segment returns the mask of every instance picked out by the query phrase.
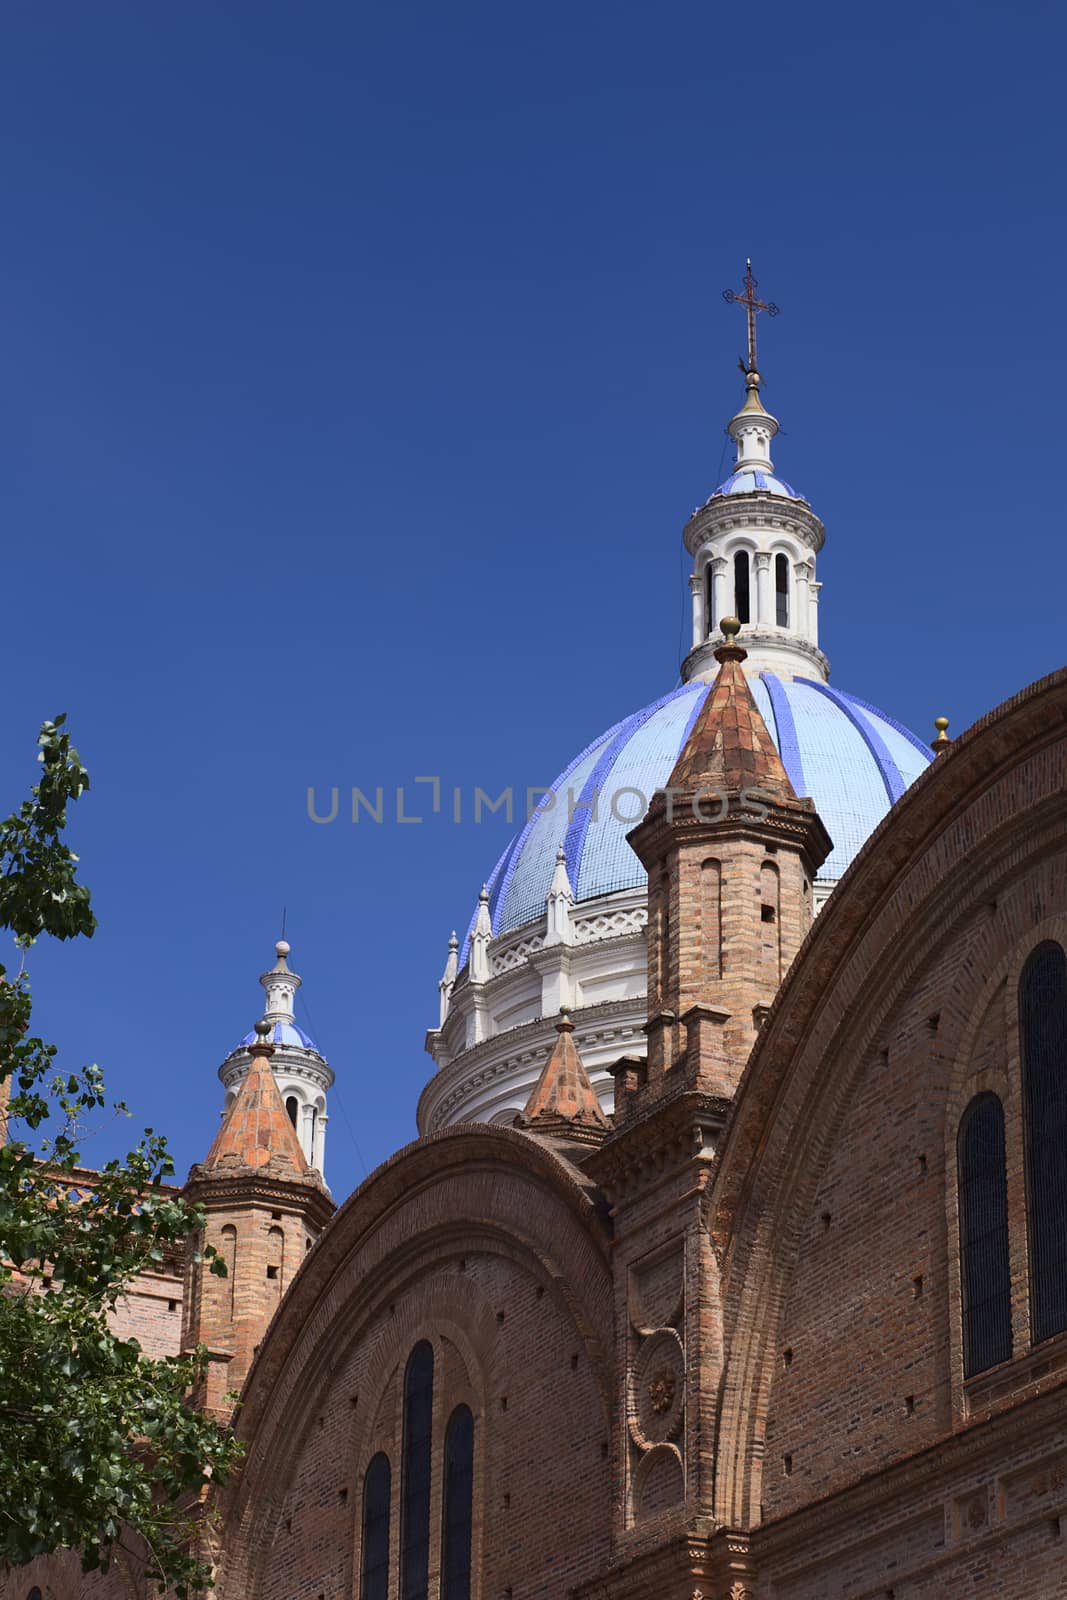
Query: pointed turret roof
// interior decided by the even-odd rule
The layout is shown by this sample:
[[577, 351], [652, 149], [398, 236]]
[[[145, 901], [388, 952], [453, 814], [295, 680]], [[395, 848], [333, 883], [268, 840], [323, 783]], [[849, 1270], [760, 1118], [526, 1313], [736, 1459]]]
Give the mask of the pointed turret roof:
[[574, 1025], [567, 1010], [562, 1007], [556, 1024], [557, 1040], [519, 1120], [521, 1125], [531, 1131], [598, 1142], [609, 1126], [573, 1039]]
[[773, 740], [755, 702], [741, 666], [748, 653], [735, 642], [740, 624], [733, 618], [723, 618], [721, 626], [727, 642], [714, 652], [720, 668], [668, 782], [668, 789], [683, 791], [705, 788], [725, 795], [749, 789], [778, 800], [793, 800], [797, 798]]
[[278, 1176], [308, 1178], [318, 1182], [318, 1175], [309, 1167], [285, 1108], [270, 1065], [273, 1047], [268, 1041], [273, 1028], [271, 1022], [265, 1018], [256, 1023], [256, 1042], [251, 1046], [252, 1060], [248, 1071], [202, 1166], [202, 1173], [218, 1173], [236, 1168], [270, 1169]]

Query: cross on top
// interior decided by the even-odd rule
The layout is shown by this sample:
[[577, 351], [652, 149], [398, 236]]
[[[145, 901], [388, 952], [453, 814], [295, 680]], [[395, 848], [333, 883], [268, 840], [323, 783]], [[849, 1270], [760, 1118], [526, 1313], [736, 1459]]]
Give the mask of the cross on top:
[[750, 258], [746, 263], [746, 270], [743, 293], [739, 294], [730, 289], [723, 290], [723, 298], [728, 303], [736, 303], [745, 306], [747, 313], [748, 341], [748, 355], [747, 362], [741, 362], [742, 370], [753, 374], [757, 372], [756, 333], [756, 317], [759, 311], [766, 311], [770, 317], [778, 316], [780, 308], [775, 304], [761, 300], [757, 295], [758, 281], [753, 274]]

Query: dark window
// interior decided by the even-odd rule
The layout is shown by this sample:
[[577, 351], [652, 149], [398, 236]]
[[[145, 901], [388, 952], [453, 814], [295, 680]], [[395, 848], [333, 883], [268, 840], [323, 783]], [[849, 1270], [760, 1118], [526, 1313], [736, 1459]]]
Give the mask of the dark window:
[[298, 1102], [295, 1097], [291, 1096], [286, 1099], [285, 1106], [290, 1121], [294, 1128], [297, 1126], [298, 1110]]
[[740, 551], [734, 555], [735, 614], [742, 623], [750, 623], [750, 601], [749, 558], [747, 552]]
[[1044, 942], [1031, 953], [1020, 980], [1019, 1010], [1025, 1103], [1032, 1337], [1035, 1343], [1067, 1329], [1067, 1057], [1067, 959], [1059, 943]]
[[433, 1376], [434, 1359], [431, 1344], [423, 1340], [412, 1349], [405, 1373], [401, 1521], [400, 1600], [427, 1600], [429, 1565], [429, 1533]]
[[776, 593], [776, 621], [778, 626], [785, 627], [789, 626], [789, 571], [788, 558], [783, 554], [778, 554], [775, 559]]
[[720, 620], [715, 616], [714, 595], [714, 577], [710, 561], [705, 570], [705, 617], [706, 625], [705, 632], [709, 637]]
[[1012, 1356], [1010, 1263], [1009, 1258], [1004, 1119], [1001, 1102], [993, 1093], [982, 1093], [969, 1102], [960, 1123], [957, 1140], [960, 1259], [963, 1317], [964, 1373], [968, 1378]]
[[391, 1497], [391, 1469], [388, 1457], [383, 1453], [378, 1453], [371, 1460], [365, 1477], [363, 1501], [362, 1572], [361, 1600], [388, 1600]]
[[446, 1432], [444, 1470], [442, 1548], [442, 1600], [470, 1600], [473, 1494], [474, 1421], [470, 1408], [461, 1404], [452, 1413]]
[[33, 1587], [29, 1592], [26, 1600], [42, 1600], [41, 1590], [37, 1587]]

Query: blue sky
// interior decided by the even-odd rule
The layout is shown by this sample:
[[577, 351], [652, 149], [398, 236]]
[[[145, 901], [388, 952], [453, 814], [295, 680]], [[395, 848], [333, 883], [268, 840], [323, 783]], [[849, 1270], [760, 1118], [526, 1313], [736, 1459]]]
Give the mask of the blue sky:
[[0, 554], [6, 694], [0, 702], [0, 806], [11, 809], [32, 779], [36, 724], [65, 709], [95, 781], [72, 829], [102, 926], [92, 943], [34, 952], [38, 1022], [71, 1063], [96, 1058], [136, 1121], [101, 1125], [85, 1152], [101, 1162], [145, 1122], [169, 1132], [180, 1172], [208, 1148], [222, 1101], [216, 1066], [254, 1019], [283, 906], [307, 1005], [299, 1014], [336, 1068], [327, 1175], [338, 1197], [411, 1134], [449, 930], [464, 923], [509, 831], [505, 822], [313, 826], [305, 814], [308, 785], [393, 789], [427, 773], [466, 790], [547, 783], [583, 744], [675, 683], [686, 619], [680, 527], [724, 474], [723, 426], [740, 398], [741, 317], [720, 300], [749, 255], [782, 316], [762, 331], [767, 400], [784, 425], [775, 461], [826, 521], [821, 623], [836, 682], [928, 733], [942, 710], [955, 731], [1063, 659], [1064, 265], [1064, 11], [1050, 4], [766, 5], [754, 11], [706, 4], [297, 4], [73, 5], [7, 7], [0, 75], [0, 326]]

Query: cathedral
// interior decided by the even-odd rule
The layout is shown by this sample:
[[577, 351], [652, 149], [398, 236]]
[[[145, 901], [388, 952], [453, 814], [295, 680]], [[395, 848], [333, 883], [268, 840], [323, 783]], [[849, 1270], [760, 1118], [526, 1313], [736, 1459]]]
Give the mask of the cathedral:
[[[832, 679], [819, 639], [821, 520], [771, 460], [779, 424], [764, 405], [756, 344], [757, 286], [749, 268], [741, 295], [749, 332], [743, 402], [728, 424], [736, 465], [685, 524], [693, 630], [677, 686], [624, 718], [571, 759], [487, 877], [465, 931], [452, 935], [426, 1041], [434, 1065], [418, 1105], [418, 1135], [337, 1208], [323, 1179], [332, 1069], [296, 1019], [297, 977], [284, 940], [263, 979], [264, 1013], [220, 1066], [225, 1117], [183, 1191], [202, 1206], [226, 1279], [177, 1258], [138, 1282], [121, 1324], [155, 1355], [204, 1344], [212, 1354], [197, 1403], [232, 1422], [247, 1454], [207, 1518], [219, 1600], [1044, 1600], [1067, 1594], [1067, 669], [1033, 684], [951, 741], [942, 718], [932, 745]], [[146, 1600], [153, 1587], [122, 1551], [107, 1574], [83, 1576], [74, 1553], [0, 1577], [2, 1600]]]

